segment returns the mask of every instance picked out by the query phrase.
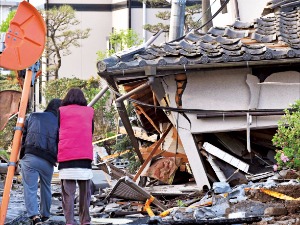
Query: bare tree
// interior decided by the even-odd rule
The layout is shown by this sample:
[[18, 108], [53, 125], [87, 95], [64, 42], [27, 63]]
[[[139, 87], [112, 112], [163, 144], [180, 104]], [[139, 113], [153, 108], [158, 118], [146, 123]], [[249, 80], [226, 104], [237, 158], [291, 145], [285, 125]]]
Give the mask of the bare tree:
[[45, 51], [45, 56], [48, 60], [48, 73], [56, 78], [54, 79], [58, 79], [58, 72], [62, 64], [62, 56], [66, 56], [71, 54], [70, 48], [71, 46], [80, 47], [79, 40], [88, 38], [90, 30], [89, 28], [83, 30], [79, 29], [76, 29], [76, 26], [80, 24], [80, 21], [76, 19], [75, 11], [70, 5], [64, 5], [58, 8], [55, 7], [49, 10], [45, 10], [43, 14], [47, 25], [47, 41]]

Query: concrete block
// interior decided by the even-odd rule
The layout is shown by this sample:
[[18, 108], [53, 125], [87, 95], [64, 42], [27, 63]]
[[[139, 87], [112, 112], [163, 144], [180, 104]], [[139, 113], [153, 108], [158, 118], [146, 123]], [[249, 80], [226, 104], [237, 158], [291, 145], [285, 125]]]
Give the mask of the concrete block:
[[227, 193], [232, 191], [231, 187], [230, 186], [227, 182], [214, 182], [213, 185], [213, 189], [216, 194], [223, 193]]
[[284, 207], [269, 207], [264, 210], [264, 215], [269, 216], [280, 216], [287, 215], [287, 209]]

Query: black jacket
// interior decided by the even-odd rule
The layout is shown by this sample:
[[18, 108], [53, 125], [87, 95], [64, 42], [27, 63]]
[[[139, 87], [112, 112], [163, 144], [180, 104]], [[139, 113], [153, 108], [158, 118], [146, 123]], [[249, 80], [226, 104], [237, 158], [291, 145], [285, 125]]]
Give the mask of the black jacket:
[[38, 113], [33, 113], [29, 115], [25, 122], [24, 127], [20, 157], [21, 158], [27, 153], [33, 154], [42, 158], [48, 161], [55, 166], [57, 159], [57, 150], [58, 128], [58, 118], [54, 113], [50, 112], [36, 112]]

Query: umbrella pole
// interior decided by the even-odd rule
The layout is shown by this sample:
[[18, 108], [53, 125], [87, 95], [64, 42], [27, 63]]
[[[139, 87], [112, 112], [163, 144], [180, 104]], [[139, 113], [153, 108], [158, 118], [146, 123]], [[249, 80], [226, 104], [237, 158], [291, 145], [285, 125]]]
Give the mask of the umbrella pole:
[[24, 82], [24, 86], [22, 92], [20, 104], [19, 108], [19, 112], [14, 134], [11, 153], [10, 158], [8, 165], [8, 169], [6, 178], [5, 183], [1, 206], [0, 213], [0, 225], [4, 225], [5, 221], [10, 197], [10, 193], [12, 185], [13, 178], [16, 168], [16, 164], [19, 158], [20, 147], [21, 145], [22, 131], [24, 126], [25, 118], [26, 111], [29, 97], [31, 83], [32, 77], [32, 72], [31, 70], [27, 70]]

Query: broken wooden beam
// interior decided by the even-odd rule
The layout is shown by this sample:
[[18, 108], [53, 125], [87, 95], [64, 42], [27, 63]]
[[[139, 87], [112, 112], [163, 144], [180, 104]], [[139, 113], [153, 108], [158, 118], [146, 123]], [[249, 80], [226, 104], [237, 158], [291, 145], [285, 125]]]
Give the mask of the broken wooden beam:
[[173, 126], [174, 125], [170, 124], [167, 129], [159, 140], [159, 141], [156, 142], [155, 146], [149, 155], [140, 168], [133, 179], [133, 181], [136, 181], [143, 171], [148, 163], [150, 162], [152, 158], [156, 151], [164, 140], [167, 135]]

